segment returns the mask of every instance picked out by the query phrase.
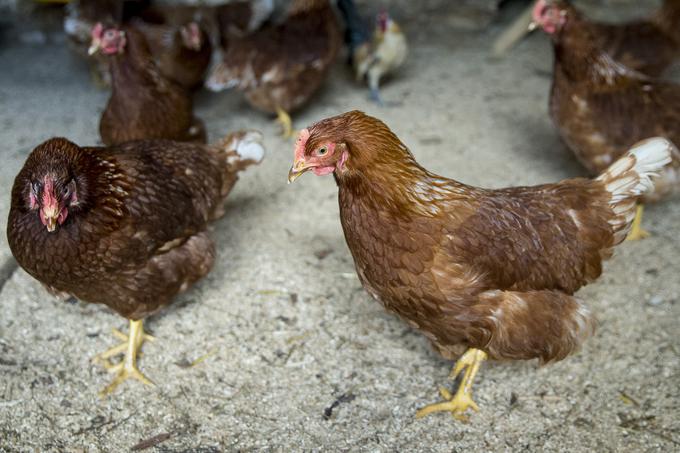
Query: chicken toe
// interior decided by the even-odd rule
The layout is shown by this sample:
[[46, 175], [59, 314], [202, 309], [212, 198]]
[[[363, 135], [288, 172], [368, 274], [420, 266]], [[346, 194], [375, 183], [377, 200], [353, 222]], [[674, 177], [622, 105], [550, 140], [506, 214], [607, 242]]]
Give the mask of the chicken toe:
[[450, 376], [451, 378], [455, 378], [461, 371], [465, 370], [462, 380], [455, 395], [451, 395], [445, 388], [440, 389], [441, 396], [448, 401], [429, 405], [419, 410], [416, 414], [416, 418], [420, 418], [435, 412], [446, 411], [451, 412], [452, 416], [461, 421], [467, 421], [465, 413], [468, 409], [479, 410], [477, 404], [472, 400], [471, 391], [472, 384], [481, 364], [487, 357], [486, 353], [478, 349], [471, 348], [458, 360]]

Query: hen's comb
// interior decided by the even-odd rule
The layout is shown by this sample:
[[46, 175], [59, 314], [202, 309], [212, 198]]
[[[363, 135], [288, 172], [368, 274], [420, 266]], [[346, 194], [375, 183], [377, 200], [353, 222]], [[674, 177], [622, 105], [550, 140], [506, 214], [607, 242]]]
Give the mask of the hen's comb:
[[309, 130], [305, 128], [305, 129], [301, 130], [296, 141], [295, 148], [295, 160], [302, 159], [304, 158], [304, 153], [307, 142], [310, 136]]

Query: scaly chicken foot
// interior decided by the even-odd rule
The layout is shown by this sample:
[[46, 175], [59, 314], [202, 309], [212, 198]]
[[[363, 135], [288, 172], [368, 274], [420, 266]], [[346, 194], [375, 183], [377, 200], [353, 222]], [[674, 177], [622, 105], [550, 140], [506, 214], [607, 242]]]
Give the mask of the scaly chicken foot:
[[[105, 396], [113, 392], [119, 384], [128, 379], [133, 378], [138, 380], [147, 385], [154, 385], [137, 367], [137, 359], [141, 345], [146, 341], [153, 341], [155, 338], [143, 332], [143, 320], [130, 320], [130, 332], [129, 337], [116, 329], [113, 330], [114, 335], [125, 342], [112, 348], [95, 357], [95, 360], [101, 361], [104, 367], [111, 372], [116, 374], [112, 382], [99, 393], [100, 396]], [[122, 353], [126, 354], [120, 363], [112, 364], [108, 358]]]
[[461, 421], [467, 421], [467, 416], [464, 415], [468, 408], [478, 412], [479, 408], [472, 398], [472, 384], [481, 364], [487, 357], [486, 353], [478, 349], [470, 348], [460, 358], [457, 362], [449, 377], [454, 380], [463, 370], [465, 370], [462, 380], [454, 396], [446, 388], [440, 388], [440, 393], [445, 402], [437, 403], [429, 405], [419, 410], [416, 414], [416, 418], [420, 418], [435, 412], [447, 411], [451, 412], [452, 416]]
[[282, 136], [285, 140], [293, 136], [292, 120], [287, 112], [280, 108], [277, 108], [277, 117], [276, 122], [280, 123], [282, 127]]
[[643, 212], [644, 208], [642, 204], [637, 204], [636, 214], [632, 224], [631, 229], [626, 239], [626, 240], [631, 241], [643, 239], [649, 237], [650, 233], [642, 228], [641, 224], [642, 222]]

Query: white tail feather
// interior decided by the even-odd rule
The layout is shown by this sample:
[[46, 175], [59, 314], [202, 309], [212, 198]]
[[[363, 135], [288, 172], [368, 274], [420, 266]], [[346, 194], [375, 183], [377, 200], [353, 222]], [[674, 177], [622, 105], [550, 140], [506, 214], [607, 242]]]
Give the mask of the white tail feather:
[[678, 151], [668, 139], [657, 137], [639, 142], [632, 147], [628, 153], [615, 162], [596, 179], [604, 183], [606, 190], [612, 195], [609, 203], [614, 215], [609, 221], [614, 231], [616, 243], [622, 241], [627, 234], [635, 215], [636, 207], [636, 202], [639, 196], [654, 192], [653, 176], [657, 176], [664, 166], [671, 162], [671, 153]]
[[676, 148], [668, 139], [656, 137], [639, 142], [632, 147], [627, 154], [610, 166], [598, 179], [605, 183], [605, 187], [612, 195], [611, 204], [616, 204], [625, 199], [642, 195], [653, 190], [652, 176], [656, 176], [665, 165], [671, 162], [671, 152]]
[[229, 135], [216, 145], [227, 153], [227, 163], [232, 164], [240, 161], [243, 162], [258, 163], [263, 160], [265, 153], [265, 149], [263, 143], [263, 136], [259, 131], [250, 130], [246, 131], [240, 131]]

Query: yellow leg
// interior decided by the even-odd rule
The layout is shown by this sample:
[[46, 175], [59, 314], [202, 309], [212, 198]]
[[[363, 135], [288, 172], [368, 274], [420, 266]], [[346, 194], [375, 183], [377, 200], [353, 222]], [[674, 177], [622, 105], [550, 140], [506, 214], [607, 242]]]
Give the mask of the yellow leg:
[[282, 125], [282, 137], [287, 139], [291, 137], [293, 134], [292, 121], [288, 113], [281, 108], [277, 108], [277, 117], [276, 121]]
[[[143, 320], [134, 321], [130, 320], [130, 336], [126, 336], [118, 330], [114, 329], [114, 335], [122, 339], [125, 342], [116, 346], [95, 357], [95, 360], [102, 361], [103, 365], [111, 372], [116, 373], [112, 382], [100, 392], [100, 396], [105, 396], [113, 392], [120, 383], [130, 378], [134, 378], [148, 385], [155, 385], [137, 369], [137, 357], [141, 346], [146, 340], [153, 341], [153, 337], [145, 334], [143, 330]], [[116, 364], [112, 364], [109, 360], [109, 358], [124, 352], [124, 357], [122, 361]]]
[[638, 203], [637, 207], [636, 214], [631, 227], [631, 230], [626, 240], [630, 241], [643, 239], [650, 236], [650, 233], [643, 229], [641, 225], [642, 221], [643, 213], [643, 205]]
[[451, 412], [452, 416], [457, 419], [466, 422], [467, 418], [464, 414], [468, 407], [478, 412], [479, 408], [472, 399], [471, 394], [472, 384], [481, 364], [487, 357], [486, 353], [478, 349], [470, 348], [460, 357], [450, 375], [450, 378], [454, 379], [465, 369], [464, 375], [457, 391], [455, 395], [451, 395], [449, 391], [444, 388], [440, 388], [440, 393], [444, 399], [449, 401], [429, 405], [421, 409], [416, 413], [416, 417], [420, 418], [435, 412], [446, 411]]

